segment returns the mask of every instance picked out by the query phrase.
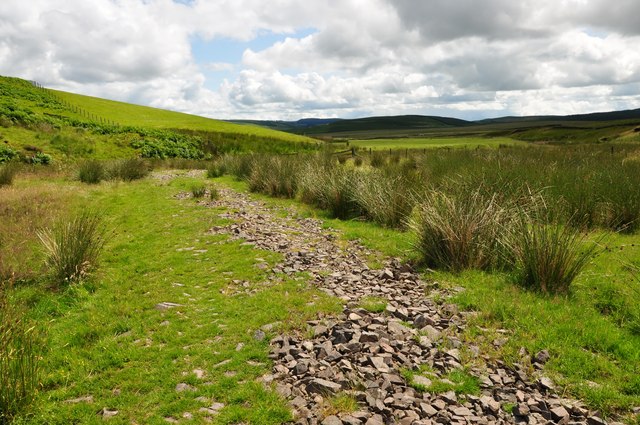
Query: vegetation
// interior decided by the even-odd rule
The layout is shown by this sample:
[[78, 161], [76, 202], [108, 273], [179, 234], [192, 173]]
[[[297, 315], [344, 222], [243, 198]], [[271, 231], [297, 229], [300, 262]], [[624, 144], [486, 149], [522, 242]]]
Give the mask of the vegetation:
[[[254, 266], [257, 258], [273, 266], [281, 257], [206, 231], [225, 224], [216, 203], [183, 202], [175, 199], [178, 192], [218, 199], [220, 186], [254, 190], [262, 201], [318, 217], [347, 237], [387, 255], [425, 264], [433, 285], [463, 287], [452, 300], [471, 314], [464, 339], [511, 363], [527, 363], [530, 354], [546, 348], [552, 355], [544, 370], [568, 393], [609, 415], [640, 405], [639, 382], [628, 377], [640, 376], [640, 273], [640, 150], [636, 133], [628, 132], [631, 123], [618, 123], [607, 128], [591, 121], [552, 130], [539, 122], [515, 133], [512, 123], [493, 122], [482, 138], [450, 142], [474, 148], [411, 150], [399, 140], [378, 142], [384, 149], [335, 155], [330, 151], [278, 156], [267, 154], [316, 151], [318, 146], [307, 139], [290, 139], [247, 126], [248, 134], [209, 119], [195, 123], [195, 118], [39, 89], [21, 80], [0, 78], [0, 174], [22, 161], [20, 177], [0, 186], [0, 304], [0, 395], [5, 422], [28, 423], [81, 423], [95, 421], [100, 408], [113, 409], [121, 422], [158, 423], [191, 414], [197, 422], [206, 420], [201, 401], [225, 403], [215, 421], [222, 423], [282, 423], [292, 418], [284, 401], [254, 380], [269, 371], [268, 343], [251, 338], [255, 330], [277, 321], [295, 327], [319, 315], [340, 311], [340, 303], [300, 281], [280, 276], [258, 292], [234, 293], [238, 281], [251, 287], [265, 281], [267, 272]], [[465, 371], [455, 371], [443, 380], [432, 379], [428, 391], [477, 394], [477, 380]], [[216, 186], [201, 178], [182, 177], [159, 183], [146, 175], [161, 162], [175, 168], [204, 167]], [[327, 412], [347, 412], [358, 407], [349, 393], [327, 400]], [[86, 214], [85, 226], [75, 218], [99, 209], [103, 220], [118, 230], [106, 241], [97, 215]], [[436, 144], [452, 129], [442, 127], [433, 134], [416, 136], [424, 146]], [[378, 313], [386, 308], [385, 299], [362, 299], [361, 307]], [[494, 346], [496, 328], [509, 330], [506, 344]], [[115, 178], [125, 184], [81, 185], [73, 176], [86, 183]], [[505, 146], [513, 138], [552, 143]], [[475, 148], [490, 136], [499, 148]], [[101, 271], [83, 279], [96, 263], [100, 249]], [[372, 253], [370, 263], [379, 267], [381, 258]], [[177, 384], [188, 384], [189, 391], [176, 392]], [[427, 371], [407, 371], [407, 378]], [[478, 126], [464, 126], [470, 135]], [[48, 249], [41, 249], [38, 233]]]
[[25, 317], [23, 309], [9, 299], [9, 285], [0, 281], [0, 424], [4, 425], [11, 423], [14, 417], [29, 407], [36, 396], [39, 384], [39, 340], [36, 329]]
[[0, 166], [0, 186], [7, 186], [12, 184], [14, 179], [17, 172], [16, 166], [13, 164], [4, 164]]
[[317, 150], [317, 144], [305, 137], [269, 130], [255, 126], [239, 125], [195, 116], [39, 88], [29, 82], [14, 78], [0, 77], [0, 123], [3, 128], [4, 145], [0, 146], [0, 163], [16, 159], [35, 164], [48, 164], [54, 159], [66, 160], [79, 158], [108, 159], [135, 156], [159, 159], [179, 158], [202, 160], [227, 152], [270, 152], [279, 153]]
[[84, 183], [91, 184], [96, 184], [101, 182], [106, 176], [106, 171], [103, 163], [97, 160], [89, 160], [82, 163], [79, 168], [78, 175], [79, 180]]
[[206, 185], [202, 184], [196, 184], [191, 187], [191, 192], [193, 197], [196, 198], [200, 198], [204, 197], [207, 191], [207, 189]]
[[68, 221], [57, 223], [53, 228], [40, 232], [38, 235], [47, 253], [46, 261], [51, 270], [55, 285], [57, 286], [82, 279], [96, 267], [100, 254], [105, 242], [106, 231], [103, 226], [101, 216], [96, 213], [86, 211]]

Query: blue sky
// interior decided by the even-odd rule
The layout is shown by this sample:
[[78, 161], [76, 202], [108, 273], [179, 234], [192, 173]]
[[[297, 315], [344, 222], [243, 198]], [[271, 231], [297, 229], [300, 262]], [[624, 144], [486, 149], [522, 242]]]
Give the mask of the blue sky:
[[[231, 80], [236, 76], [240, 68], [243, 55], [246, 50], [251, 50], [255, 52], [264, 50], [277, 43], [283, 41], [287, 38], [293, 38], [300, 39], [315, 32], [315, 29], [302, 29], [290, 34], [280, 34], [265, 30], [259, 31], [252, 40], [244, 41], [227, 37], [215, 38], [207, 41], [197, 34], [190, 38], [191, 51], [195, 62], [198, 66], [206, 79], [205, 87], [214, 91], [218, 90], [224, 79]], [[211, 70], [211, 64], [230, 65], [229, 69], [220, 65], [220, 70]]]
[[357, 117], [377, 115], [423, 114], [473, 119], [510, 115], [557, 115], [640, 108], [640, 25], [640, 3], [636, 0], [605, 0], [439, 0], [279, 0], [271, 2], [260, 0], [3, 0], [0, 4], [0, 74], [36, 80], [48, 87], [224, 119], [297, 119], [311, 117]]

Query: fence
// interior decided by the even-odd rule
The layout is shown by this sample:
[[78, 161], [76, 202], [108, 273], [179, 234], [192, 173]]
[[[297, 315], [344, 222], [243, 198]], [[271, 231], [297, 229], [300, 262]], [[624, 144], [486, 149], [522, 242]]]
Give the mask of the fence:
[[51, 90], [45, 87], [41, 84], [36, 81], [32, 80], [29, 82], [35, 87], [41, 90], [53, 99], [54, 99], [59, 103], [72, 112], [79, 115], [83, 118], [102, 124], [116, 126], [121, 125], [115, 121], [111, 120], [90, 112], [64, 99]]

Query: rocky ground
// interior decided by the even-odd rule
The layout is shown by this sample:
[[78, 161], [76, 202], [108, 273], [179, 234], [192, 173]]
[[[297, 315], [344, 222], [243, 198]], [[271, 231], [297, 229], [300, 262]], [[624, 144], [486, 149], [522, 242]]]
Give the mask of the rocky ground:
[[[423, 280], [411, 267], [389, 258], [380, 269], [369, 269], [366, 260], [372, 253], [358, 244], [340, 242], [334, 231], [323, 229], [320, 220], [298, 217], [293, 210], [277, 211], [230, 189], [220, 189], [220, 200], [202, 203], [212, 206], [224, 206], [226, 212], [221, 215], [232, 220], [232, 224], [211, 229], [211, 233], [223, 233], [264, 250], [276, 251], [284, 255], [284, 261], [272, 269], [273, 275], [307, 273], [311, 276], [311, 283], [320, 289], [343, 300], [345, 310], [337, 317], [308, 322], [308, 331], [293, 335], [277, 335], [271, 342], [272, 373], [261, 378], [266, 384], [274, 386], [281, 395], [289, 400], [297, 423], [304, 424], [472, 424], [526, 423], [531, 424], [602, 424], [606, 422], [578, 401], [561, 398], [554, 390], [554, 383], [544, 375], [543, 365], [550, 358], [547, 352], [531, 353], [521, 352], [522, 363], [508, 366], [484, 352], [481, 346], [464, 342], [462, 334], [472, 313], [461, 312], [446, 300], [450, 294]], [[348, 400], [354, 400], [355, 410], [336, 407], [336, 395], [346, 395]], [[509, 333], [499, 331], [488, 347], [503, 345]], [[231, 292], [258, 291], [237, 281]]]

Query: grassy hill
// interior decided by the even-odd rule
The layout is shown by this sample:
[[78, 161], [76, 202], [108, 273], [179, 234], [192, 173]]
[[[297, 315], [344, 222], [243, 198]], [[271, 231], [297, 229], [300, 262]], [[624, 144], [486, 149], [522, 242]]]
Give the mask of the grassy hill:
[[[563, 116], [545, 116], [505, 117], [475, 121], [466, 121], [452, 118], [410, 115], [337, 120], [333, 122], [301, 127], [284, 122], [280, 130], [310, 135], [317, 137], [354, 139], [359, 140], [398, 139], [396, 144], [404, 146], [407, 138], [428, 140], [440, 138], [448, 139], [509, 138], [524, 142], [579, 143], [590, 143], [614, 140], [627, 141], [636, 141], [640, 139], [640, 109], [633, 110]], [[253, 121], [256, 125], [265, 125], [265, 122]]]
[[462, 127], [468, 125], [469, 122], [453, 118], [415, 115], [405, 115], [401, 116], [391, 116], [371, 117], [356, 119], [342, 120], [298, 130], [300, 132], [307, 134], [314, 135], [330, 133], [352, 133], [356, 132], [387, 131], [391, 130], [396, 131], [419, 130], [441, 128]]
[[0, 76], [0, 162], [4, 159], [18, 157], [31, 162], [69, 159], [85, 157], [110, 158], [137, 156], [152, 158], [169, 158], [204, 159], [212, 155], [228, 152], [273, 152], [282, 153], [317, 149], [317, 144], [310, 139], [302, 136], [272, 130], [252, 125], [242, 125], [181, 113], [42, 88], [22, 79]]

